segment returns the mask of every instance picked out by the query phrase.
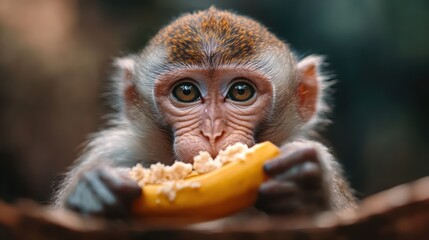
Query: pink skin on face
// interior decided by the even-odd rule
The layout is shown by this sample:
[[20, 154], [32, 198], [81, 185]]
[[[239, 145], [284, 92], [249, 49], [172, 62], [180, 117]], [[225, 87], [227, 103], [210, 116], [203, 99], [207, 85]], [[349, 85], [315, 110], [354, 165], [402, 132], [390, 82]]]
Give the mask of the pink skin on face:
[[[158, 96], [157, 103], [162, 113], [175, 134], [174, 150], [177, 160], [185, 162], [192, 162], [195, 155], [202, 151], [208, 151], [212, 156], [216, 156], [220, 150], [237, 142], [241, 142], [250, 146], [254, 145], [254, 132], [259, 123], [264, 119], [271, 104], [273, 91], [270, 81], [257, 72], [242, 68], [234, 69], [219, 69], [212, 71], [203, 69], [199, 70], [179, 70], [160, 77], [155, 84], [155, 95]], [[189, 82], [195, 85], [200, 93], [200, 99], [190, 102], [182, 102], [173, 96], [172, 92], [175, 86], [183, 82]], [[255, 89], [253, 97], [245, 101], [237, 101], [227, 97], [230, 87], [237, 82], [246, 82]]]

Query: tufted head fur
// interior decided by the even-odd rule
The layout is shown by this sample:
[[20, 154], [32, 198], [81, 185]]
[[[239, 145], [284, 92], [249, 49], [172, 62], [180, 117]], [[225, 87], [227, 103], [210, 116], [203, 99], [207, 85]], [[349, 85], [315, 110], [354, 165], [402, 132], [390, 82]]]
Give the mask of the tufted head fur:
[[221, 11], [212, 7], [207, 10], [185, 15], [175, 21], [163, 29], [153, 40], [151, 44], [158, 45], [162, 45], [168, 50], [168, 61], [172, 63], [178, 63], [192, 65], [197, 65], [208, 64], [212, 67], [231, 63], [239, 63], [253, 59], [263, 51], [271, 49], [282, 49], [286, 46], [264, 27], [252, 19], [236, 15], [226, 11]]

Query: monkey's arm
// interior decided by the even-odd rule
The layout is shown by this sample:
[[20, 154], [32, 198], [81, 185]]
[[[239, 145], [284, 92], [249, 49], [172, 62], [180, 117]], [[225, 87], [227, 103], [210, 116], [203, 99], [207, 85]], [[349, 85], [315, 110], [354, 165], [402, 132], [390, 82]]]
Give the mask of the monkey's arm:
[[342, 175], [342, 171], [339, 165], [334, 159], [326, 147], [319, 143], [305, 140], [306, 141], [295, 141], [284, 145], [280, 156], [265, 164], [264, 169], [270, 179], [260, 186], [259, 197], [256, 206], [267, 213], [276, 214], [301, 213], [315, 213], [326, 210], [333, 210], [335, 211], [356, 206], [356, 201], [348, 184]]

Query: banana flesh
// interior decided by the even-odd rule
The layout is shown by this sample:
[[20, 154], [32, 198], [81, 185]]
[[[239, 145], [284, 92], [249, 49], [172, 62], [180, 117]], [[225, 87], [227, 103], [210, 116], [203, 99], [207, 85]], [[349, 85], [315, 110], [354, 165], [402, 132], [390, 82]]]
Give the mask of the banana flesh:
[[194, 187], [185, 187], [176, 191], [174, 199], [169, 198], [165, 195], [161, 193], [164, 186], [160, 184], [156, 185], [148, 185], [144, 186], [142, 196], [134, 204], [133, 211], [136, 215], [151, 219], [161, 218], [176, 219], [193, 219], [199, 221], [210, 220], [230, 215], [253, 205], [256, 200], [259, 185], [266, 179], [263, 170], [263, 164], [268, 160], [273, 158], [279, 154], [279, 148], [270, 142], [265, 142], [258, 144], [246, 151], [246, 160], [232, 162], [225, 165], [218, 169], [211, 172], [186, 178], [179, 184], [192, 186]]

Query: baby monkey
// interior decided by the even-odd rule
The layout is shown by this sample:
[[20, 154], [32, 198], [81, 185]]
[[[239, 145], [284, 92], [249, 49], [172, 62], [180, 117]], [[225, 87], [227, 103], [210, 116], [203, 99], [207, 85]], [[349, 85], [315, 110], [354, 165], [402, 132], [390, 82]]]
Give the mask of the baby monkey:
[[141, 195], [141, 191], [136, 182], [128, 177], [129, 168], [139, 163], [147, 166], [159, 162], [170, 165], [175, 161], [192, 162], [193, 157], [201, 151], [208, 151], [214, 158], [221, 149], [238, 142], [251, 146], [258, 142], [269, 141], [281, 147], [282, 151], [278, 157], [266, 163], [263, 170], [269, 178], [260, 187], [256, 208], [270, 214], [311, 214], [329, 210], [335, 211], [355, 206], [355, 199], [342, 174], [341, 168], [323, 144], [308, 139], [315, 127], [325, 120], [324, 114], [328, 108], [324, 102], [326, 82], [319, 70], [322, 60], [319, 56], [310, 56], [298, 61], [285, 42], [281, 41], [255, 20], [211, 7], [207, 10], [182, 16], [161, 30], [141, 52], [116, 60], [117, 73], [114, 77], [114, 98], [112, 102], [118, 113], [112, 117], [110, 127], [95, 134], [86, 149], [60, 187], [55, 199], [56, 206], [65, 207], [84, 214], [112, 217], [125, 217], [130, 211], [131, 202]]

